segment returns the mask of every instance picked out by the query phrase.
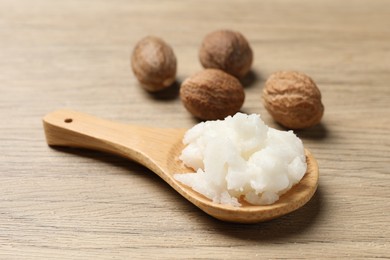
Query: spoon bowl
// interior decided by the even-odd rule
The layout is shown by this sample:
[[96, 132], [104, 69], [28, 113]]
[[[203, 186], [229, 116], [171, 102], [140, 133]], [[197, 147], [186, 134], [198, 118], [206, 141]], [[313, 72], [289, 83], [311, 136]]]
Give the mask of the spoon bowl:
[[301, 181], [280, 197], [278, 201], [270, 205], [252, 205], [241, 200], [242, 206], [238, 207], [214, 203], [209, 199], [174, 179], [174, 174], [192, 172], [193, 170], [185, 166], [178, 158], [184, 147], [182, 140], [187, 129], [156, 128], [122, 124], [98, 118], [90, 115], [69, 110], [59, 110], [48, 114], [43, 118], [43, 122], [47, 143], [51, 146], [62, 146], [83, 148], [112, 153], [140, 163], [154, 172], [186, 199], [208, 214], [223, 221], [243, 223], [255, 223], [276, 218], [291, 212], [301, 207], [310, 200], [317, 188], [319, 175], [317, 162], [311, 153], [306, 148], [307, 171]]

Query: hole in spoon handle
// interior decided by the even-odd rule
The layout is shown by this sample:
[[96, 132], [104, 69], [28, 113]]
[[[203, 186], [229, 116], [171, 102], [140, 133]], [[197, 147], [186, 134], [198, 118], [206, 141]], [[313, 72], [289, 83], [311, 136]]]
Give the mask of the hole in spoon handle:
[[43, 122], [47, 143], [51, 146], [64, 146], [84, 148], [116, 154], [138, 162], [156, 171], [154, 164], [165, 164], [165, 157], [170, 153], [172, 146], [172, 142], [180, 142], [184, 133], [184, 129], [161, 129], [134, 125], [130, 125], [109, 121], [86, 114], [69, 110], [59, 110], [48, 114], [43, 118]]
[[86, 114], [69, 110], [59, 110], [48, 114], [43, 118], [43, 122], [47, 143], [51, 146], [64, 146], [84, 148], [108, 152], [109, 152], [129, 157], [136, 151], [129, 152], [129, 150], [133, 150], [139, 148], [138, 144], [142, 138], [138, 136], [141, 131], [137, 131], [138, 127], [121, 124], [102, 119]]

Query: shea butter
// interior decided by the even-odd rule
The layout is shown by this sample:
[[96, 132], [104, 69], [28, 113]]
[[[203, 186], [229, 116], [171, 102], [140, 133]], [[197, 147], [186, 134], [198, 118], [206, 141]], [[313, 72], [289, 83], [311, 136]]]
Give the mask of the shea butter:
[[183, 150], [179, 158], [187, 166], [195, 171], [188, 173], [179, 173], [174, 175], [176, 180], [190, 187], [216, 203], [236, 206], [240, 206], [243, 201], [256, 205], [264, 205], [271, 204], [278, 200], [280, 196], [301, 180], [307, 169], [306, 159], [302, 142], [292, 131], [280, 131], [267, 126], [257, 114], [246, 115], [242, 113], [238, 113], [233, 116], [228, 116], [224, 120], [208, 121], [197, 124], [186, 132], [183, 141], [186, 146]]

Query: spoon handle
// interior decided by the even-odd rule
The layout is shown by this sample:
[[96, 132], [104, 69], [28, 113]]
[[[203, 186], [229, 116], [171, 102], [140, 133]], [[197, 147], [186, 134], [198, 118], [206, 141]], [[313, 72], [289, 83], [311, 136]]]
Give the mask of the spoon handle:
[[177, 140], [184, 132], [179, 129], [163, 129], [140, 126], [122, 124], [102, 119], [86, 114], [69, 110], [58, 110], [48, 114], [43, 118], [43, 122], [47, 143], [51, 146], [64, 146], [84, 148], [112, 153], [125, 157], [138, 162], [154, 171], [161, 172], [158, 166], [165, 164], [166, 156], [169, 152], [172, 146], [171, 140]]

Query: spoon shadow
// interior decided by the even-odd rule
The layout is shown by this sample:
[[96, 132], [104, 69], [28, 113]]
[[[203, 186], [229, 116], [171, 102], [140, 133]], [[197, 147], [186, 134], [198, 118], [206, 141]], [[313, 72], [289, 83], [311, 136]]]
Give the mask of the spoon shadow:
[[[228, 236], [243, 240], [262, 241], [268, 241], [279, 240], [283, 238], [301, 234], [310, 229], [316, 222], [324, 205], [322, 193], [319, 186], [317, 191], [309, 202], [298, 210], [273, 220], [254, 224], [241, 224], [221, 221], [208, 215], [191, 203], [183, 199], [171, 199], [175, 202], [172, 208], [181, 208], [180, 212], [188, 214], [187, 219], [197, 225], [225, 236]], [[50, 147], [57, 151], [106, 163], [125, 170], [123, 174], [128, 175], [129, 172], [137, 177], [146, 178], [148, 182], [160, 188], [161, 192], [167, 193], [174, 198], [179, 195], [170, 186], [154, 173], [150, 170], [138, 163], [118, 156], [102, 152], [79, 148], [59, 147]], [[108, 171], [104, 174], [111, 174]]]
[[[80, 158], [86, 158], [92, 160], [109, 164], [115, 167], [121, 168], [126, 170], [125, 175], [128, 175], [128, 171], [136, 175], [145, 175], [145, 176], [149, 175], [154, 177], [157, 179], [161, 179], [157, 175], [150, 170], [144, 166], [134, 161], [115, 155], [108, 153], [81, 148], [68, 147], [54, 146], [49, 147], [56, 151], [67, 154], [73, 155]], [[109, 172], [104, 174], [110, 174]]]
[[317, 191], [309, 202], [301, 208], [287, 215], [265, 222], [253, 224], [242, 224], [222, 222], [211, 218], [207, 218], [204, 224], [212, 228], [213, 230], [223, 235], [246, 241], [262, 241], [266, 242], [279, 241], [282, 239], [292, 237], [303, 234], [309, 230], [318, 222], [323, 206], [323, 196], [320, 187], [318, 187]]
[[[167, 183], [161, 179], [158, 175], [146, 167], [134, 161], [115, 155], [98, 151], [81, 148], [70, 147], [52, 146], [51, 149], [63, 153], [73, 155], [79, 158], [84, 158], [98, 162], [108, 164], [116, 168], [123, 169], [123, 171], [116, 172], [116, 175], [126, 175], [130, 178], [135, 176], [138, 178], [144, 179], [147, 183], [157, 187], [160, 191], [168, 194], [168, 196], [172, 196], [172, 208], [180, 208], [182, 212], [189, 213], [189, 215], [197, 214], [207, 216], [204, 212], [183, 198], [182, 200], [179, 194]], [[103, 174], [113, 174], [108, 171]], [[170, 211], [169, 207], [166, 211]], [[198, 215], [196, 219], [200, 219]]]

